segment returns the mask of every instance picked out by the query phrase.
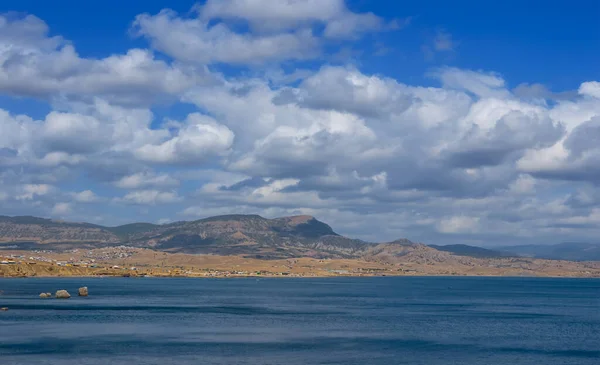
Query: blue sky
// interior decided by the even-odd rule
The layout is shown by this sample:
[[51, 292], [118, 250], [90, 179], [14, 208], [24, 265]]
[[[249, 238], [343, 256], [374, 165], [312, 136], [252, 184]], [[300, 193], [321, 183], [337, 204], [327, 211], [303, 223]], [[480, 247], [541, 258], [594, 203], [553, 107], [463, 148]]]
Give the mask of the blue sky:
[[[423, 75], [432, 64], [450, 64], [471, 69], [489, 69], [501, 73], [510, 84], [525, 82], [547, 84], [559, 90], [570, 88], [575, 90], [582, 81], [600, 78], [600, 71], [597, 66], [600, 55], [600, 31], [597, 24], [600, 3], [591, 0], [561, 1], [532, 0], [526, 1], [510, 0], [492, 3], [469, 0], [448, 1], [428, 0], [413, 2], [392, 2], [384, 0], [347, 0], [349, 8], [356, 11], [371, 12], [388, 19], [399, 18], [411, 18], [411, 25], [398, 32], [377, 35], [364, 42], [363, 46], [371, 44], [373, 39], [382, 41], [391, 53], [386, 57], [371, 57], [365, 54], [359, 60], [365, 69], [373, 73], [382, 73], [409, 82], [425, 82]], [[128, 31], [133, 18], [140, 13], [156, 13], [167, 7], [181, 13], [187, 13], [196, 2], [190, 1], [165, 2], [158, 0], [124, 2], [112, 0], [105, 1], [101, 7], [94, 4], [64, 0], [45, 2], [26, 0], [15, 2], [8, 1], [0, 7], [1, 12], [14, 11], [35, 14], [48, 24], [52, 33], [62, 35], [75, 43], [83, 56], [102, 57], [108, 53], [123, 52], [132, 47], [143, 47], [148, 44], [140, 39], [132, 39]], [[451, 56], [440, 57], [433, 62], [423, 62], [421, 46], [440, 29], [450, 33], [460, 50]], [[556, 72], [570, 67], [569, 73]], [[572, 68], [575, 59], [578, 67]]]
[[27, 214], [112, 225], [137, 221], [164, 222], [231, 213], [257, 213], [268, 217], [310, 213], [332, 225], [340, 233], [370, 240], [383, 241], [403, 237], [435, 244], [462, 243], [485, 245], [596, 240], [600, 218], [598, 182], [600, 103], [600, 27], [597, 22], [600, 6], [596, 1], [402, 2], [351, 0], [209, 0], [205, 2], [105, 1], [100, 5], [68, 1], [41, 2], [28, 0], [0, 4], [0, 214], [15, 215]]

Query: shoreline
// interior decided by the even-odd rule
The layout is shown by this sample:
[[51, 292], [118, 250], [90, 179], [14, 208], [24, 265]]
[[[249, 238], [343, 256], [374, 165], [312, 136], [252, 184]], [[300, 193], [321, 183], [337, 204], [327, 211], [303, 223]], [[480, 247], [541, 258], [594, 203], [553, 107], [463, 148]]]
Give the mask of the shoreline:
[[581, 279], [600, 280], [600, 276], [571, 276], [565, 275], [561, 276], [543, 275], [457, 275], [435, 274], [399, 275], [311, 275], [301, 276], [267, 275], [252, 276], [238, 275], [207, 276], [197, 275], [157, 275], [153, 276], [145, 275], [128, 276], [118, 275], [55, 275], [7, 276], [0, 276], [0, 279], [48, 279], [52, 278], [61, 279], [79, 278], [92, 279], [120, 278], [123, 279], [154, 279], [158, 278], [163, 279], [265, 279], [316, 279], [339, 278], [425, 278], [433, 277], [442, 278], [518, 278], [529, 279], [533, 278], [537, 279], [541, 278], [554, 279]]
[[134, 249], [128, 248], [115, 251], [73, 251], [64, 253], [19, 251], [5, 252], [0, 253], [0, 278], [57, 277], [89, 278], [94, 277], [128, 277], [201, 278], [316, 278], [339, 277], [538, 277], [561, 278], [600, 278], [600, 262], [584, 262], [558, 261], [522, 258], [478, 259], [459, 256], [451, 256], [446, 260], [436, 260], [426, 257], [404, 257], [391, 260], [359, 259], [320, 259], [308, 257], [268, 260], [231, 256], [201, 255], [168, 253], [144, 249]]

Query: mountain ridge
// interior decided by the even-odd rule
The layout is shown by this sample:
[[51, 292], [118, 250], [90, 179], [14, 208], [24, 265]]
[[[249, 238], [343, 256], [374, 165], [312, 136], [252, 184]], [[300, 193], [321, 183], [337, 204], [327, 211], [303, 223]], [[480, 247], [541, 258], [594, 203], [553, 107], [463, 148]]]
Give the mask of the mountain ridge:
[[518, 256], [513, 253], [499, 250], [495, 250], [481, 247], [477, 246], [473, 246], [462, 244], [452, 244], [450, 245], [430, 245], [428, 246], [436, 249], [436, 250], [449, 252], [459, 256], [463, 256], [485, 258], [496, 258], [511, 257]]
[[309, 215], [288, 216], [269, 219], [256, 215], [243, 215], [236, 214], [209, 217], [192, 221], [183, 221], [165, 224], [133, 223], [112, 227], [81, 223], [65, 222], [33, 217], [0, 217], [0, 248], [10, 245], [14, 248], [28, 250], [53, 250], [64, 251], [76, 249], [93, 249], [119, 245], [168, 253], [195, 254], [226, 256], [237, 256], [256, 259], [283, 259], [307, 257], [321, 259], [367, 259], [371, 261], [392, 263], [401, 260], [421, 263], [456, 260], [450, 253], [442, 252], [420, 243], [416, 243], [404, 238], [390, 242], [378, 243], [345, 237], [337, 233], [327, 224]]
[[356, 252], [371, 244], [366, 242], [341, 236], [328, 225], [311, 216], [305, 215], [289, 216], [270, 219], [257, 215], [232, 214], [204, 218], [192, 221], [185, 221], [163, 224], [156, 224], [140, 222], [111, 227], [85, 223], [67, 222], [29, 216], [20, 216], [14, 217], [0, 216], [0, 242], [21, 244], [31, 248], [32, 246], [65, 248], [74, 247], [88, 248], [119, 244], [143, 248], [150, 248], [168, 252], [227, 255], [243, 255], [249, 257], [277, 258], [307, 256], [345, 258], [354, 257]]
[[527, 245], [489, 248], [457, 244], [453, 245], [426, 245], [403, 238], [388, 242], [369, 242], [340, 235], [327, 224], [310, 215], [300, 215], [272, 218], [267, 218], [254, 214], [230, 214], [208, 217], [190, 221], [180, 221], [162, 224], [137, 222], [116, 226], [105, 226], [83, 222], [71, 222], [31, 216], [0, 216], [0, 249], [10, 246], [28, 250], [43, 249], [63, 250], [74, 249], [89, 249], [121, 245], [174, 253], [222, 255], [237, 255], [250, 258], [275, 259], [304, 257], [325, 258], [368, 258], [372, 260], [393, 261], [401, 257], [422, 261], [443, 259], [460, 261], [461, 257], [491, 259], [497, 259], [514, 257], [581, 261], [600, 260], [600, 244]]
[[563, 242], [563, 243], [547, 245], [532, 244], [497, 247], [494, 250], [506, 252], [523, 257], [527, 257], [543, 259], [582, 261], [596, 261], [600, 260], [600, 244], [577, 242]]

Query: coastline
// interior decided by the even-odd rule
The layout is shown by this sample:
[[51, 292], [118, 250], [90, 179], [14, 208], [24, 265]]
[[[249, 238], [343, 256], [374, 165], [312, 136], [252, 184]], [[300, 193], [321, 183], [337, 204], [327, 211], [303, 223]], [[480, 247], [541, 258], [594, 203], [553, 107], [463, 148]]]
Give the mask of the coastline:
[[452, 275], [430, 274], [420, 274], [418, 275], [325, 275], [303, 276], [243, 276], [239, 275], [223, 276], [140, 276], [127, 277], [106, 275], [87, 275], [65, 276], [0, 276], [0, 279], [47, 279], [54, 278], [58, 279], [81, 278], [89, 279], [98, 278], [98, 279], [107, 278], [139, 279], [154, 278], [179, 279], [248, 279], [317, 279], [340, 278], [392, 278], [407, 277], [426, 278], [430, 277], [447, 278], [521, 278], [525, 279], [529, 278], [536, 279], [579, 279], [600, 280], [600, 276], [540, 276], [532, 275], [528, 276], [520, 275]]
[[[600, 273], [590, 274], [572, 273], [554, 274], [534, 272], [525, 274], [512, 272], [502, 273], [472, 273], [454, 274], [430, 272], [397, 272], [367, 273], [346, 273], [342, 274], [333, 272], [320, 273], [310, 272], [295, 274], [273, 273], [251, 274], [245, 274], [215, 271], [206, 272], [202, 269], [186, 274], [179, 272], [159, 271], [161, 268], [153, 268], [148, 271], [142, 270], [134, 272], [123, 270], [116, 270], [108, 272], [104, 270], [80, 272], [73, 272], [69, 270], [53, 273], [24, 272], [23, 269], [8, 273], [0, 268], [0, 279], [58, 278], [113, 278], [134, 279], [157, 278], [179, 278], [202, 279], [272, 279], [285, 278], [289, 279], [316, 278], [371, 278], [394, 277], [471, 277], [494, 278], [538, 278], [569, 279], [600, 279]], [[15, 269], [19, 268], [18, 264]]]
[[440, 261], [417, 257], [412, 259], [401, 257], [392, 261], [349, 259], [321, 259], [306, 257], [269, 260], [232, 256], [198, 255], [162, 252], [145, 249], [127, 249], [110, 252], [110, 256], [103, 250], [94, 251], [56, 252], [4, 251], [0, 252], [0, 278], [55, 277], [125, 277], [222, 278], [299, 278], [420, 276], [425, 277], [538, 277], [561, 278], [600, 278], [600, 262], [579, 262], [520, 258], [480, 259], [455, 256], [450, 260]]

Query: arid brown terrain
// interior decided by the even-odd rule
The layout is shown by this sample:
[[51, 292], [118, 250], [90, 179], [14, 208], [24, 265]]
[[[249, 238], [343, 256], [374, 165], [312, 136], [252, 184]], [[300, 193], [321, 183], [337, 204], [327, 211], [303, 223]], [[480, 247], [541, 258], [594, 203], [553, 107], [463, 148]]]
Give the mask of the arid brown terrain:
[[117, 227], [105, 227], [84, 223], [70, 223], [31, 217], [0, 217], [0, 276], [84, 276], [103, 275], [126, 276], [281, 276], [396, 275], [468, 275], [600, 277], [600, 262], [580, 262], [511, 257], [480, 249], [475, 256], [448, 252], [404, 239], [386, 243], [371, 243], [347, 238], [337, 234], [327, 225], [309, 216], [299, 216], [269, 219], [253, 215], [230, 215], [189, 222], [180, 222], [164, 225], [140, 223]]
[[6, 251], [0, 254], [0, 260], [7, 262], [0, 265], [0, 277], [59, 276], [172, 276], [199, 277], [290, 276], [310, 277], [341, 276], [451, 275], [470, 276], [538, 276], [561, 277], [600, 277], [600, 262], [579, 262], [518, 258], [484, 259], [455, 256], [447, 253], [438, 254], [427, 248], [415, 250], [399, 258], [381, 257], [374, 256], [363, 259], [324, 259], [304, 258], [269, 260], [254, 259], [237, 256], [198, 255], [179, 253], [167, 253], [147, 249], [123, 247], [111, 247], [86, 251], [55, 253], [32, 253], [39, 256], [31, 256], [31, 251]]

